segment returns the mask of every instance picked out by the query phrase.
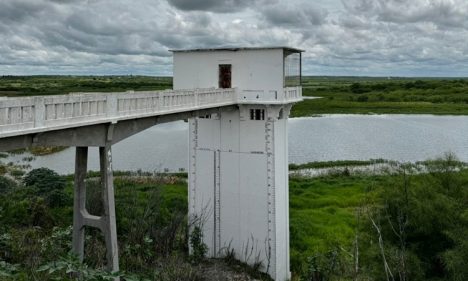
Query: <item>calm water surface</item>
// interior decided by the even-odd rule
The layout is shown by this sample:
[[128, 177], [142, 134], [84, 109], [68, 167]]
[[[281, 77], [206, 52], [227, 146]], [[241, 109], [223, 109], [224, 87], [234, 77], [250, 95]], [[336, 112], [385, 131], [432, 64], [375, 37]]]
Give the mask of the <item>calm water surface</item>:
[[[301, 118], [294, 118], [289, 120], [289, 163], [304, 163], [314, 161], [345, 160], [365, 160], [373, 158], [381, 158], [402, 161], [417, 161], [440, 156], [447, 152], [453, 152], [463, 161], [468, 161], [468, 116], [399, 115], [326, 115], [321, 117]], [[167, 169], [175, 171], [187, 168], [188, 148], [188, 124], [182, 121], [158, 125], [131, 137], [117, 144], [113, 148], [114, 170], [124, 170], [163, 171]], [[70, 148], [59, 153], [46, 156], [38, 157], [30, 163], [33, 168], [40, 167], [48, 167], [62, 174], [74, 172], [74, 149]], [[97, 148], [90, 148], [90, 154], [89, 165], [91, 170], [98, 170], [98, 152]], [[10, 161], [19, 162], [27, 155], [17, 155], [10, 157]]]

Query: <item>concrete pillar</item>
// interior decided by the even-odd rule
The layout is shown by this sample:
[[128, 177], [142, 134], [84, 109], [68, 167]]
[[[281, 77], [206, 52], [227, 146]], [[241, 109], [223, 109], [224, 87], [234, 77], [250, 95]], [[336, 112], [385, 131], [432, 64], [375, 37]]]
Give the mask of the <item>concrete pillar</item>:
[[73, 238], [72, 236], [73, 251], [79, 258], [82, 262], [84, 255], [84, 216], [87, 214], [85, 202], [86, 202], [86, 191], [85, 180], [87, 172], [88, 147], [76, 147], [75, 171], [74, 190], [74, 202], [73, 225]]
[[118, 249], [116, 225], [115, 205], [113, 179], [111, 144], [99, 148], [100, 158], [101, 180], [104, 189], [103, 192], [104, 216], [103, 221], [104, 225], [103, 230], [105, 238], [107, 253], [107, 266], [109, 271], [114, 272], [119, 271], [118, 254]]
[[85, 226], [89, 226], [97, 228], [103, 232], [105, 239], [107, 254], [107, 267], [110, 272], [119, 272], [117, 235], [116, 226], [115, 205], [113, 179], [111, 145], [107, 145], [99, 148], [100, 157], [101, 179], [104, 213], [100, 216], [90, 215], [86, 208], [86, 192], [85, 181], [87, 170], [88, 147], [77, 147], [76, 152], [74, 194], [73, 239], [72, 245], [73, 251], [79, 257], [80, 261], [83, 261], [84, 254]]

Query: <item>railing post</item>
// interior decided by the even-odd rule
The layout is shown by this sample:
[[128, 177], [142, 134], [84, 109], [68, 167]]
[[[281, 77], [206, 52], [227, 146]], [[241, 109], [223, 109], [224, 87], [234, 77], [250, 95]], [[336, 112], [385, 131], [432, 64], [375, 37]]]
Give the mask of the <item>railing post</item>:
[[158, 92], [158, 94], [156, 100], [157, 104], [156, 105], [156, 111], [159, 112], [160, 112], [161, 108], [162, 97], [161, 99], [162, 92]]
[[194, 106], [198, 107], [199, 105], [199, 94], [198, 89], [195, 89], [194, 92]]
[[109, 117], [117, 117], [118, 113], [118, 98], [116, 94], [107, 94], [106, 99], [106, 116]]
[[45, 104], [44, 97], [35, 97], [34, 100], [34, 126], [35, 128], [39, 127], [43, 127], [45, 124]]
[[234, 90], [232, 94], [232, 98], [231, 96], [233, 102], [236, 103], [237, 103], [241, 100], [240, 99], [241, 94], [239, 88], [235, 87], [237, 88], [234, 88]]

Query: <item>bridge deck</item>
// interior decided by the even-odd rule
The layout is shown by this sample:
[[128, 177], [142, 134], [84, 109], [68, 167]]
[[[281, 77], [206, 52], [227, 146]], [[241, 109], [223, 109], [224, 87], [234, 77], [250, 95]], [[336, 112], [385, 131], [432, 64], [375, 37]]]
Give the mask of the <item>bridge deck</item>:
[[154, 116], [177, 113], [238, 104], [280, 104], [296, 102], [302, 100], [302, 91], [301, 87], [284, 88], [282, 92], [274, 91], [242, 90], [236, 88], [226, 89], [201, 89], [129, 92], [115, 93], [73, 93], [66, 95], [28, 97], [14, 98], [0, 98], [0, 138], [2, 138], [62, 129], [106, 123], [114, 123], [123, 120], [143, 118]]

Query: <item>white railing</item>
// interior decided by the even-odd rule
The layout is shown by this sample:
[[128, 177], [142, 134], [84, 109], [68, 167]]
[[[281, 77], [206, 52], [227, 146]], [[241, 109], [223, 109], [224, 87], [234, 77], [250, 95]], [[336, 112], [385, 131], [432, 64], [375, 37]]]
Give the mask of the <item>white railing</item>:
[[287, 87], [289, 88], [284, 88], [278, 91], [279, 90], [240, 90], [238, 96], [238, 103], [277, 103], [296, 102], [302, 100], [302, 87]]
[[125, 119], [189, 111], [206, 108], [223, 106], [241, 103], [276, 103], [295, 102], [302, 99], [300, 86], [292, 88], [285, 88], [281, 91], [265, 91], [230, 89], [217, 89], [213, 88], [207, 89], [180, 90], [151, 91], [112, 93], [73, 93], [66, 95], [17, 98], [0, 98], [0, 137], [6, 137], [12, 135], [25, 134], [46, 129], [55, 129], [107, 122], [111, 122]]
[[302, 87], [288, 87], [283, 89], [285, 90], [283, 91], [284, 95], [284, 97], [283, 95], [284, 100], [302, 100]]

